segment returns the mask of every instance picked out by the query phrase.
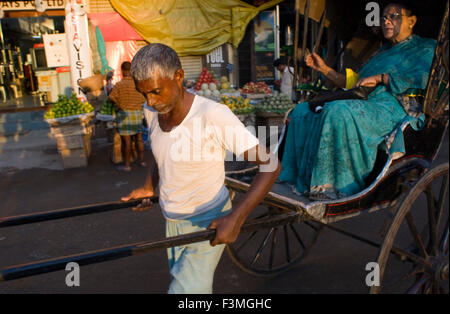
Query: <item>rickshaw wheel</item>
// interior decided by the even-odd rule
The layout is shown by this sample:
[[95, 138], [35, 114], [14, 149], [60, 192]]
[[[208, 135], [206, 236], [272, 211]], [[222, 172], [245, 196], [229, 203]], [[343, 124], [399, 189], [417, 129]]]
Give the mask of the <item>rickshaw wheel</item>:
[[[322, 226], [313, 222], [305, 221], [283, 224], [269, 229], [262, 229], [249, 233], [241, 234], [235, 242], [227, 246], [227, 253], [235, 264], [242, 270], [253, 275], [262, 276], [275, 276], [289, 269], [299, 263], [309, 252], [315, 243], [322, 229]], [[267, 211], [258, 215], [254, 218], [247, 220], [265, 218], [280, 214], [283, 210], [273, 207], [268, 207]]]
[[404, 291], [409, 294], [429, 294], [448, 293], [448, 264], [449, 206], [448, 202], [449, 188], [449, 163], [439, 165], [429, 171], [414, 185], [402, 202], [385, 237], [378, 256], [379, 276], [379, 284], [371, 287], [370, 293], [386, 293]]

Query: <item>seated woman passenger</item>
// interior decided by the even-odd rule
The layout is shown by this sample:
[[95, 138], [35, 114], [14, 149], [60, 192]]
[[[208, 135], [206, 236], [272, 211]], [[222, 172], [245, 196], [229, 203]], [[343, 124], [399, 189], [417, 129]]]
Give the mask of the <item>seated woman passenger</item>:
[[320, 72], [340, 87], [349, 89], [356, 86], [377, 87], [366, 100], [339, 100], [326, 103], [320, 113], [311, 112], [307, 103], [302, 103], [296, 106], [291, 115], [282, 162], [282, 171], [278, 180], [288, 182], [294, 185], [297, 191], [313, 199], [335, 199], [355, 194], [366, 187], [364, 180], [372, 170], [375, 162], [378, 146], [408, 115], [396, 97], [401, 95], [411, 88], [425, 89], [427, 84], [436, 43], [434, 39], [425, 39], [413, 34], [413, 28], [417, 20], [410, 8], [401, 4], [391, 3], [384, 9], [381, 21], [383, 34], [389, 43], [383, 46], [359, 71], [359, 79], [351, 84], [349, 75], [340, 74], [328, 67], [316, 53], [306, 57], [306, 65]]

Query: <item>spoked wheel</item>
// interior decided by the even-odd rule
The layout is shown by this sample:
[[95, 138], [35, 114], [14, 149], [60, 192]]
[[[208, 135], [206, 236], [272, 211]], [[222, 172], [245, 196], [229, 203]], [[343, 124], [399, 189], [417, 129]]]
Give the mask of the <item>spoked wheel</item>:
[[449, 206], [448, 202], [449, 192], [449, 164], [445, 163], [427, 172], [412, 188], [400, 206], [387, 233], [378, 257], [378, 262], [380, 273], [380, 286], [374, 286], [370, 288], [371, 293], [407, 292], [412, 294], [423, 293], [448, 293], [449, 286], [448, 279], [448, 266]]
[[[253, 232], [241, 234], [233, 244], [227, 246], [227, 251], [233, 262], [244, 271], [254, 275], [265, 276], [270, 276], [279, 274], [287, 270], [300, 262], [308, 253], [311, 248], [315, 243], [322, 229], [322, 226], [313, 222], [305, 221], [300, 222], [288, 223], [268, 229], [260, 229]], [[253, 218], [248, 220], [249, 223], [254, 219], [269, 218], [282, 212], [280, 209], [269, 207], [267, 212], [259, 213]]]

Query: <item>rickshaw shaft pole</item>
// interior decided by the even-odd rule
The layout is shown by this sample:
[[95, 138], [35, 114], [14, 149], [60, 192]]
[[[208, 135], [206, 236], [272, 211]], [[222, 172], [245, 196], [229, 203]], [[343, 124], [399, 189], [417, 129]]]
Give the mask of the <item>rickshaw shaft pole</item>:
[[[80, 266], [102, 262], [145, 253], [154, 250], [184, 245], [192, 243], [210, 240], [214, 239], [216, 230], [206, 230], [198, 232], [168, 238], [153, 242], [143, 242], [127, 245], [120, 246], [57, 258], [28, 263], [26, 264], [11, 266], [0, 271], [0, 281], [7, 281], [60, 270], [64, 270], [67, 264], [71, 262], [76, 262]], [[290, 212], [283, 214], [275, 215], [269, 218], [258, 219], [244, 224], [241, 229], [241, 233], [255, 231], [256, 229], [269, 228], [293, 222], [299, 219], [299, 212]]]
[[[0, 228], [21, 225], [64, 218], [103, 212], [114, 210], [127, 208], [137, 206], [142, 200], [134, 200], [129, 202], [110, 202], [81, 207], [77, 207], [57, 210], [41, 212], [30, 214], [15, 216], [0, 218]], [[158, 197], [152, 198], [152, 202], [158, 202]]]

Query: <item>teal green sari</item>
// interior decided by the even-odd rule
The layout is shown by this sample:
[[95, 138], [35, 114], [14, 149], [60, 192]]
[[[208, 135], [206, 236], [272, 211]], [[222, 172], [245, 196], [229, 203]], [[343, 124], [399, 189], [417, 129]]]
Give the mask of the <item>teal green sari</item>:
[[[282, 161], [282, 171], [278, 179], [293, 184], [298, 192], [314, 198], [339, 198], [355, 194], [366, 187], [364, 180], [372, 170], [375, 162], [378, 146], [397, 128], [407, 119], [411, 119], [395, 96], [399, 96], [412, 88], [425, 89], [427, 84], [436, 43], [434, 39], [425, 39], [413, 34], [411, 38], [394, 46], [385, 45], [359, 71], [360, 79], [378, 74], [385, 73], [389, 75], [389, 86], [380, 85], [369, 95], [368, 100], [343, 100], [326, 103], [320, 114], [310, 112], [307, 102], [298, 104], [291, 114]], [[399, 140], [397, 150], [404, 151], [403, 141]]]

